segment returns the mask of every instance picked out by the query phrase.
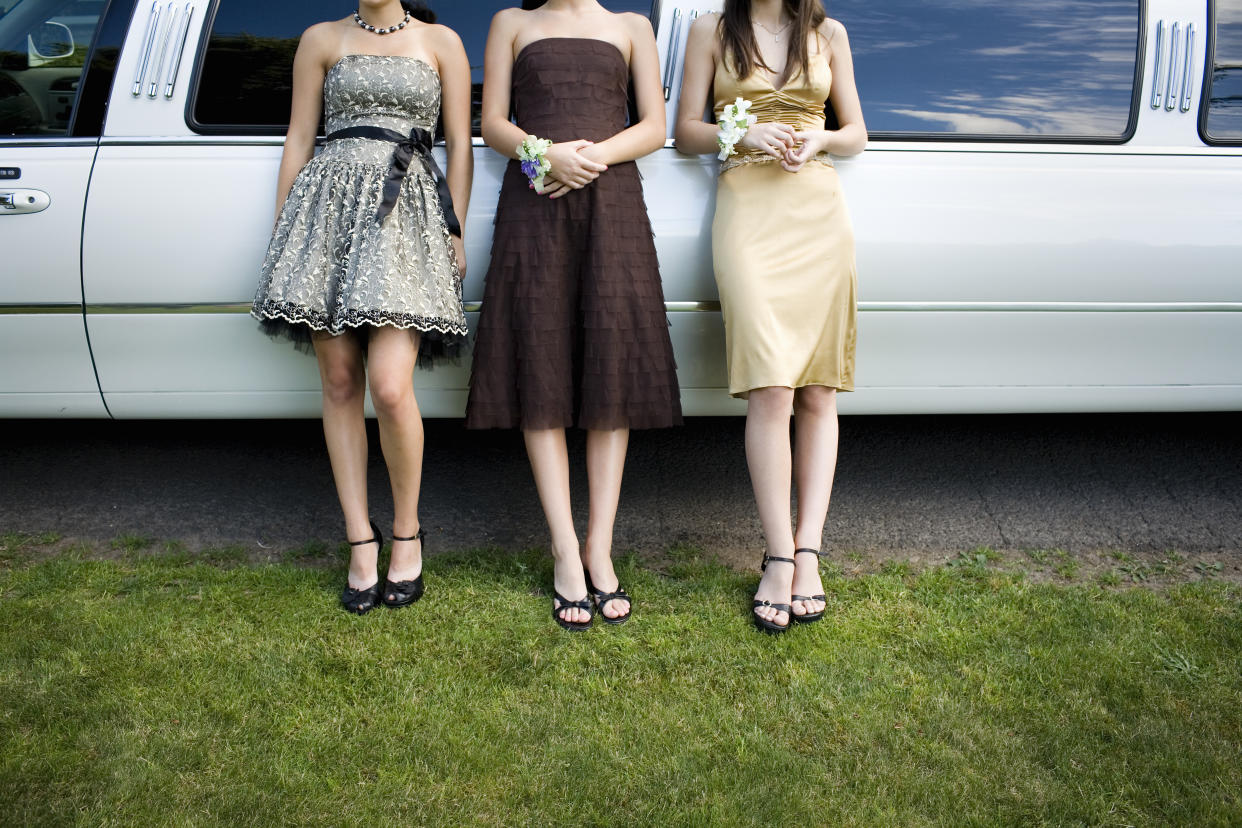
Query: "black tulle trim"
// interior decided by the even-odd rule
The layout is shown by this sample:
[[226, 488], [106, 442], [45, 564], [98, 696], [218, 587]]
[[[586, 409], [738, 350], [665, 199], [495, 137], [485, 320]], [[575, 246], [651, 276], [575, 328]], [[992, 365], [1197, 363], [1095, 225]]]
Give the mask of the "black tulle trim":
[[372, 311], [349, 310], [342, 314], [336, 325], [330, 325], [326, 316], [289, 303], [264, 302], [252, 308], [251, 315], [257, 318], [262, 332], [274, 340], [292, 343], [300, 353], [314, 354], [312, 334], [316, 331], [329, 333], [334, 336], [351, 334], [359, 337], [365, 350], [371, 329], [384, 326], [420, 332], [420, 343], [417, 361], [418, 368], [431, 369], [435, 364], [446, 362], [457, 365], [468, 336], [468, 330], [464, 324], [456, 324], [449, 320], [376, 310]]

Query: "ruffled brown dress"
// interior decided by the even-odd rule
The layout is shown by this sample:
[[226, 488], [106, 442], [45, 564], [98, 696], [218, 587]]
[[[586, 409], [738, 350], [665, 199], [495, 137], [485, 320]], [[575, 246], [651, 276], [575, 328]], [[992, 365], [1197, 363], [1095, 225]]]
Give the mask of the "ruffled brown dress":
[[[491, 259], [475, 345], [466, 420], [467, 427], [539, 429], [578, 426], [585, 429], [652, 428], [681, 424], [680, 398], [657, 259], [637, 166], [632, 161], [613, 165], [591, 184], [555, 200], [533, 192], [517, 161], [510, 161], [504, 176], [496, 216]], [[584, 38], [547, 38], [530, 43], [516, 57], [512, 73], [512, 100], [516, 123], [527, 133], [558, 142], [580, 139], [602, 141], [626, 128], [629, 67], [620, 50], [606, 41]]]

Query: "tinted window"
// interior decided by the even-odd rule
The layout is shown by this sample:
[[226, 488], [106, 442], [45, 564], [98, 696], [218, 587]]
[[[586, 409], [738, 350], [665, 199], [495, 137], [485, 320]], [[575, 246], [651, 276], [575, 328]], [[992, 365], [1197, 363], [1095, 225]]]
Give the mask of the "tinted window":
[[1214, 16], [1212, 70], [1205, 102], [1204, 137], [1211, 142], [1224, 143], [1242, 143], [1242, 0], [1219, 0], [1214, 5]]
[[[292, 61], [301, 32], [318, 21], [341, 18], [352, 12], [354, 6], [339, 0], [266, 0], [262, 3], [220, 0], [204, 54], [192, 108], [194, 128], [204, 131], [283, 134], [287, 127], [291, 96]], [[513, 0], [487, 0], [469, 1], [438, 0], [426, 3], [437, 15], [437, 21], [455, 30], [464, 43], [472, 70], [475, 130], [477, 135], [483, 71], [483, 54], [490, 21], [497, 10], [522, 4]], [[611, 10], [650, 13], [651, 0], [602, 3]]]
[[68, 133], [84, 65], [98, 20], [105, 7], [105, 0], [0, 0], [0, 135], [41, 136], [62, 136]]
[[826, 4], [830, 14], [843, 22], [849, 33], [859, 91], [869, 132], [894, 136], [931, 133], [956, 137], [976, 137], [1124, 139], [1130, 127], [1141, 24], [1140, 4], [1134, 0], [1060, 0], [1056, 3], [1024, 3], [1000, 0], [832, 0]]

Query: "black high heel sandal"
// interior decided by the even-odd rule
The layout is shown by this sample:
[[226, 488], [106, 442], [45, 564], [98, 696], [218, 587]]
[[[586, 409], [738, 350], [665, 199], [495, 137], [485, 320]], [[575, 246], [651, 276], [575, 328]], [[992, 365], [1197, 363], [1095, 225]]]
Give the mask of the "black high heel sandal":
[[[589, 571], [584, 570], [586, 585], [589, 596], [593, 601], [603, 622], [613, 625], [620, 625], [629, 620], [633, 610], [633, 601], [624, 588], [619, 585], [616, 591], [609, 593], [604, 593], [594, 587]], [[624, 614], [616, 617], [609, 617], [603, 611], [604, 605], [613, 600], [622, 600], [627, 603], [628, 609]]]
[[[826, 609], [826, 594], [822, 593], [814, 596], [792, 595], [791, 602], [796, 601], [819, 601], [825, 603], [825, 609], [815, 613], [808, 613], [801, 615], [791, 612], [791, 619], [795, 622], [805, 624], [813, 623], [819, 620], [824, 616]], [[807, 548], [800, 548], [795, 550], [795, 556], [800, 553], [812, 554], [817, 556], [817, 568], [818, 566], [818, 558], [823, 558], [823, 553], [818, 550]]]
[[[346, 610], [359, 615], [365, 614], [376, 606], [380, 595], [380, 583], [377, 577], [376, 582], [370, 587], [363, 589], [356, 589], [349, 586], [348, 581], [341, 595], [340, 602]], [[382, 534], [374, 522], [370, 522], [374, 537], [359, 541], [347, 541], [351, 547], [363, 546], [372, 543], [377, 543], [377, 556], [383, 545], [383, 539]]]
[[[424, 595], [423, 572], [418, 575], [416, 579], [397, 582], [385, 579], [382, 602], [386, 606], [390, 608], [398, 608], [407, 606], [416, 602]], [[414, 536], [404, 537], [392, 536], [393, 542], [419, 540], [421, 551], [425, 554], [425, 531], [421, 529]]]
[[[558, 625], [571, 632], [584, 631], [590, 627], [593, 619], [592, 606], [589, 594], [579, 601], [571, 601], [567, 599], [554, 589], [554, 596], [556, 600], [553, 605], [552, 616]], [[561, 617], [560, 613], [568, 609], [574, 608], [586, 611], [588, 615], [588, 620], [584, 622], [571, 622]], [[560, 603], [558, 607], [556, 601]]]
[[[757, 600], [752, 600], [752, 618], [758, 630], [771, 634], [777, 634], [784, 633], [793, 621], [788, 622], [784, 625], [780, 625], [759, 616], [754, 610], [766, 607], [774, 609], [780, 612], [785, 612], [792, 620], [793, 616], [791, 604], [781, 604], [773, 603], [767, 600]], [[765, 571], [769, 562], [783, 562], [795, 564], [795, 559], [772, 556], [764, 553], [761, 565], [761, 572]]]

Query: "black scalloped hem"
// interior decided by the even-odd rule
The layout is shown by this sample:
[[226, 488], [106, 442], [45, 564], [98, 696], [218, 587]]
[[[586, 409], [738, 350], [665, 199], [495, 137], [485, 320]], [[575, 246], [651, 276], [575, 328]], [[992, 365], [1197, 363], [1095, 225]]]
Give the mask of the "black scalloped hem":
[[[337, 332], [331, 332], [327, 324], [316, 324], [305, 309], [268, 302], [253, 308], [250, 314], [257, 319], [264, 334], [276, 341], [291, 343], [300, 353], [314, 354], [312, 334], [316, 331], [329, 333], [334, 336], [351, 335], [358, 337], [365, 352], [371, 329], [384, 326], [419, 332], [420, 336], [417, 366], [422, 369], [431, 369], [437, 364], [458, 365], [464, 348], [467, 343], [468, 330], [463, 326], [458, 327], [446, 320], [416, 317], [379, 311], [367, 313], [354, 311], [347, 312], [344, 324]], [[290, 310], [294, 313], [294, 320], [288, 317]]]

